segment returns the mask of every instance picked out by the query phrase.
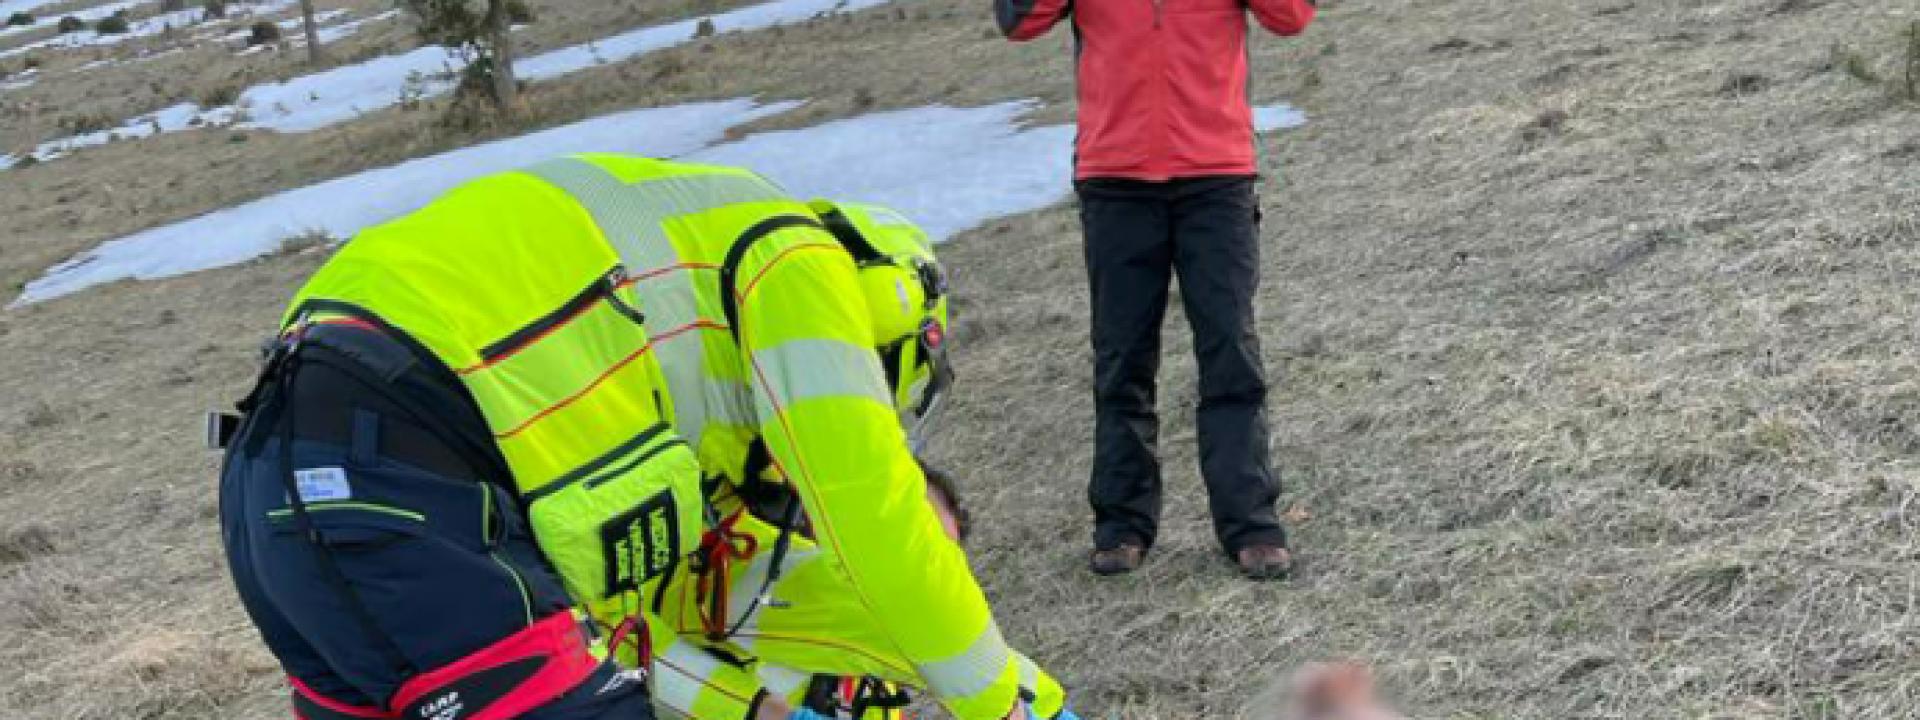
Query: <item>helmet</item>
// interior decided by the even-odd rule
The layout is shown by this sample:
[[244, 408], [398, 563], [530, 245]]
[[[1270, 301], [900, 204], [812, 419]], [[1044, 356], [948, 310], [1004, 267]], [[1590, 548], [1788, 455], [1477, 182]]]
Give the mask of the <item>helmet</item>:
[[924, 445], [953, 375], [944, 350], [948, 326], [948, 292], [945, 274], [934, 258], [931, 241], [921, 229], [891, 209], [858, 203], [814, 200], [809, 205], [854, 258], [876, 345], [900, 418], [916, 451]]

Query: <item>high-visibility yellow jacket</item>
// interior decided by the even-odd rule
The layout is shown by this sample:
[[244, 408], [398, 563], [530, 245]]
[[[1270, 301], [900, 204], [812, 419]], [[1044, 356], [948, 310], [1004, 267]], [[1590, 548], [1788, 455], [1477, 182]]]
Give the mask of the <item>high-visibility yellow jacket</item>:
[[[644, 612], [671, 659], [680, 623], [661, 619], [671, 593], [686, 593], [688, 555], [712, 519], [701, 477], [741, 478], [751, 443], [763, 441], [773, 466], [802, 500], [815, 537], [778, 590], [781, 608], [763, 608], [754, 625], [772, 635], [735, 641], [760, 660], [809, 673], [874, 676], [927, 689], [962, 720], [1003, 717], [1024, 689], [1044, 717], [1064, 703], [1059, 686], [1005, 644], [960, 549], [945, 537], [923, 497], [924, 482], [898, 424], [851, 259], [808, 207], [747, 170], [607, 155], [581, 155], [470, 181], [413, 214], [361, 232], [311, 278], [285, 317], [289, 326], [342, 314], [374, 319], [404, 333], [455, 371], [480, 408], [514, 476], [538, 542], [573, 597], [604, 625]], [[706, 699], [697, 717], [738, 717], [746, 704]]]

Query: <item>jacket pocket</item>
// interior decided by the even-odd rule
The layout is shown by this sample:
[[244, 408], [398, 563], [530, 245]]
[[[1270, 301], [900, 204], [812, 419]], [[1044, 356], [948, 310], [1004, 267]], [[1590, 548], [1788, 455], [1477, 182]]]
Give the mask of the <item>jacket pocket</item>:
[[613, 452], [529, 494], [529, 519], [536, 539], [570, 594], [604, 624], [612, 625], [641, 610], [656, 607], [661, 583], [696, 546], [704, 526], [698, 462], [689, 448], [666, 424], [655, 424]]
[[[525, 568], [492, 549], [471, 547], [465, 540], [440, 533], [436, 515], [458, 516], [460, 525], [478, 524], [489, 503], [484, 486], [473, 485], [462, 503], [420, 508], [371, 499], [306, 502], [306, 515], [313, 528], [313, 538], [301, 537], [303, 525], [291, 507], [268, 511], [267, 521], [286, 542], [309, 546], [315, 541], [346, 583], [354, 601], [362, 605], [383, 630], [420, 668], [436, 667], [526, 627], [555, 608], [529, 584]], [[286, 546], [282, 553], [283, 565], [304, 567], [318, 579], [330, 575], [309, 547]]]

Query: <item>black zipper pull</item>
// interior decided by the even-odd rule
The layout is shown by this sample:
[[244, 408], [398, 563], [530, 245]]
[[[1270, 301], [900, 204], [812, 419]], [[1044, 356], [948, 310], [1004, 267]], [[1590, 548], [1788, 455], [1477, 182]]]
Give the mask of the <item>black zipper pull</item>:
[[620, 288], [628, 281], [629, 277], [624, 267], [616, 265], [604, 276], [604, 293], [610, 304], [620, 313], [635, 323], [644, 325], [645, 321], [644, 314], [621, 298], [619, 292]]

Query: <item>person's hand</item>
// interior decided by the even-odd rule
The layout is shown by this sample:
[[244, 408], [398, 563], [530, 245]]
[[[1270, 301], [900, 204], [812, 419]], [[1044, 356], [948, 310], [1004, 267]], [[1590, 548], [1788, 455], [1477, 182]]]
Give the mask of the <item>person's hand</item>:
[[1014, 707], [1004, 720], [1081, 720], [1072, 711], [1064, 707], [1055, 715], [1051, 718], [1040, 718], [1032, 707], [1023, 701], [1017, 701]]
[[1404, 720], [1402, 716], [1377, 697], [1372, 674], [1366, 666], [1349, 662], [1328, 664], [1311, 664], [1299, 671], [1294, 680], [1295, 697], [1291, 711], [1286, 720]]
[[791, 708], [782, 700], [769, 695], [763, 699], [755, 716], [755, 720], [832, 720], [832, 718], [821, 714], [809, 708], [803, 707], [797, 709]]
[[761, 698], [754, 715], [754, 720], [813, 720], [819, 716], [806, 708], [802, 708], [797, 711], [787, 705], [783, 699], [770, 694], [765, 694]]

